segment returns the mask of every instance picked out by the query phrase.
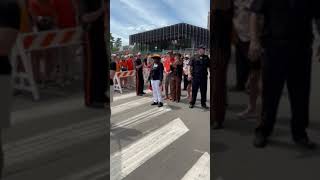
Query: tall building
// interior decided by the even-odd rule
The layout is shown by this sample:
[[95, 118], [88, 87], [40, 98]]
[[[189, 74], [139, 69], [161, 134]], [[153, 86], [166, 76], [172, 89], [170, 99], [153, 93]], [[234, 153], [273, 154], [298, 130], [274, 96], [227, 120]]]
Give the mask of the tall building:
[[183, 49], [196, 48], [202, 45], [209, 47], [209, 33], [208, 29], [203, 28], [184, 23], [177, 24], [152, 30], [135, 34], [129, 36], [129, 41], [130, 45], [134, 45], [134, 44], [138, 45], [139, 49], [143, 51], [148, 50], [146, 51], [159, 50], [166, 50], [170, 49], [175, 50]]

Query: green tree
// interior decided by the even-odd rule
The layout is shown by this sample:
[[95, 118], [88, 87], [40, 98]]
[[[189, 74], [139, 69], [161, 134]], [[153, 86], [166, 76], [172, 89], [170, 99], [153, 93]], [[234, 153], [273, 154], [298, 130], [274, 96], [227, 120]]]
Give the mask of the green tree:
[[117, 38], [114, 44], [114, 48], [115, 47], [118, 49], [120, 49], [121, 45], [122, 47], [122, 42], [121, 38]]
[[113, 36], [112, 37], [112, 33], [110, 33], [110, 48], [113, 49], [114, 47], [115, 40]]

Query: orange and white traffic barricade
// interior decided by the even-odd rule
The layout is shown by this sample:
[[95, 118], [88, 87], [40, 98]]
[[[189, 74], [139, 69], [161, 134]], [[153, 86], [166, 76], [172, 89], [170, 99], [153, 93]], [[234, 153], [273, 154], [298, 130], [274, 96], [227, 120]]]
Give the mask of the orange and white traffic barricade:
[[[28, 33], [20, 33], [17, 40], [16, 44], [12, 53], [11, 59], [13, 70], [14, 88], [18, 90], [23, 90], [31, 92], [35, 101], [40, 99], [39, 91], [36, 83], [34, 78], [32, 65], [31, 52], [34, 51], [44, 51], [48, 49], [66, 47], [81, 44], [82, 42], [82, 29], [79, 27], [73, 28], [58, 30], [47, 31]], [[23, 68], [24, 68], [25, 72], [18, 72], [18, 66], [19, 59], [21, 59]]]
[[114, 91], [118, 91], [122, 94], [123, 93], [121, 83], [121, 78], [132, 77], [134, 77], [136, 75], [136, 71], [134, 70], [130, 71], [118, 72], [117, 71], [114, 77]]

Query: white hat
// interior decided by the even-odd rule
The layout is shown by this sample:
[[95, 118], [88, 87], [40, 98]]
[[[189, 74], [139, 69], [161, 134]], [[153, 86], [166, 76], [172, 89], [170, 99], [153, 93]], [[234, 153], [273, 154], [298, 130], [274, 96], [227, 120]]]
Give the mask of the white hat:
[[140, 53], [139, 51], [137, 55], [141, 55], [141, 51]]
[[110, 55], [113, 57], [114, 57], [118, 56], [115, 54]]
[[184, 57], [189, 58], [190, 58], [190, 55], [188, 54]]

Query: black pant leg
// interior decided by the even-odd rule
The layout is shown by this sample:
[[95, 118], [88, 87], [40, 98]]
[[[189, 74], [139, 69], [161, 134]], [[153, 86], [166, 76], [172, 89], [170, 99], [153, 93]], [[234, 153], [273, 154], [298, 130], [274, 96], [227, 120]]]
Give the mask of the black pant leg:
[[247, 81], [248, 79], [250, 69], [249, 64], [250, 61], [249, 60], [247, 55], [248, 51], [248, 47], [249, 45], [248, 43], [239, 41], [236, 46], [236, 68], [237, 82], [236, 86], [239, 88], [244, 89]]
[[308, 125], [309, 121], [309, 110], [310, 96], [311, 76], [311, 72], [312, 52], [311, 48], [309, 49], [302, 47], [293, 51], [291, 59], [289, 67], [288, 81], [287, 83], [292, 114], [291, 125], [292, 134], [294, 139], [300, 138], [306, 136], [306, 129]]
[[139, 93], [142, 94], [144, 90], [144, 82], [143, 73], [140, 73], [139, 76]]
[[190, 103], [191, 104], [193, 104], [194, 105], [196, 101], [198, 92], [200, 85], [200, 79], [198, 78], [194, 78], [192, 81], [192, 99]]
[[263, 59], [262, 80], [263, 85], [262, 92], [262, 108], [261, 121], [257, 129], [257, 132], [261, 133], [265, 136], [269, 136], [273, 130], [276, 120], [277, 112], [284, 85], [288, 67], [287, 66], [288, 59], [287, 52], [282, 50], [278, 48], [267, 48], [265, 56]]
[[207, 98], [207, 84], [208, 80], [207, 77], [203, 77], [201, 80], [200, 86], [201, 98], [201, 104], [204, 105], [206, 104]]

